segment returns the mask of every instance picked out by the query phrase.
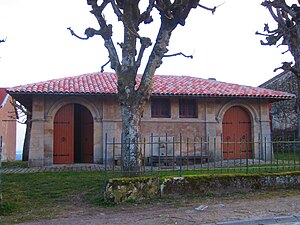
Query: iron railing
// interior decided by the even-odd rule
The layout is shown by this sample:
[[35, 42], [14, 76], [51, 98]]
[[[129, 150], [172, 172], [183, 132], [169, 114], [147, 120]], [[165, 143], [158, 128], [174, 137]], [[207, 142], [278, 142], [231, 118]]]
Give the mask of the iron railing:
[[[157, 174], [162, 175], [166, 174], [180, 176], [184, 174], [214, 174], [231, 173], [235, 174], [240, 173], [264, 173], [300, 170], [300, 141], [291, 138], [285, 139], [273, 139], [266, 137], [263, 138], [259, 136], [256, 140], [248, 141], [247, 138], [240, 138], [239, 140], [225, 141], [220, 138], [212, 137], [184, 137], [181, 133], [176, 137], [166, 134], [162, 136], [156, 136], [152, 134], [149, 138], [140, 138], [136, 143], [128, 143], [134, 145], [138, 145], [138, 149], [140, 157], [140, 169], [139, 174], [142, 176], [155, 175]], [[115, 138], [110, 138], [105, 134], [105, 145], [103, 161], [106, 179], [116, 176], [121, 176], [126, 172], [122, 166], [123, 154], [121, 149], [122, 143]]]

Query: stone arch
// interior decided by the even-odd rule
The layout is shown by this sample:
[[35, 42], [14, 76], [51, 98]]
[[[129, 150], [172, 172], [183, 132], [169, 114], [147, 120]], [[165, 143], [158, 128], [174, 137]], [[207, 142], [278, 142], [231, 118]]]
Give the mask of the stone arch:
[[259, 122], [259, 114], [255, 108], [251, 105], [246, 103], [247, 102], [236, 100], [232, 100], [221, 107], [216, 116], [216, 119], [218, 123], [221, 123], [223, 120], [225, 113], [232, 107], [237, 106], [241, 107], [247, 111], [248, 112], [251, 119], [253, 123], [258, 122]]
[[102, 114], [100, 110], [96, 106], [93, 102], [81, 96], [71, 96], [69, 97], [65, 97], [53, 102], [49, 109], [45, 111], [45, 128], [44, 126], [45, 132], [45, 150], [44, 148], [45, 161], [47, 161], [47, 165], [53, 165], [53, 142], [54, 120], [56, 113], [63, 107], [69, 104], [78, 104], [83, 106], [87, 108], [90, 112], [92, 116], [94, 123], [94, 141], [93, 146], [94, 162], [98, 161], [101, 157], [101, 150], [102, 152], [101, 143], [101, 138]]
[[57, 164], [84, 163], [92, 163], [94, 158], [93, 149], [94, 142], [93, 138], [94, 128], [94, 123], [92, 115], [88, 109], [84, 106], [80, 104], [74, 103], [65, 105], [60, 108], [56, 114], [54, 119], [53, 142], [53, 163]]
[[82, 97], [65, 97], [55, 102], [49, 109], [46, 113], [46, 119], [47, 121], [52, 123], [57, 112], [60, 108], [68, 104], [73, 104], [71, 103], [78, 104], [85, 106], [91, 113], [93, 117], [96, 122], [101, 122], [102, 115], [100, 113], [96, 106], [90, 101]]

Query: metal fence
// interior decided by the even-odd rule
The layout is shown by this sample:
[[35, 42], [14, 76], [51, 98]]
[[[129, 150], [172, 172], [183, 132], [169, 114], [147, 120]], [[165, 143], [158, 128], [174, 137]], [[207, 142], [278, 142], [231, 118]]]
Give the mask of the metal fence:
[[[137, 145], [140, 157], [140, 169], [139, 173], [141, 176], [156, 175], [170, 175], [181, 176], [187, 174], [214, 174], [231, 173], [235, 174], [240, 173], [264, 173], [300, 170], [300, 141], [290, 137], [277, 139], [271, 139], [271, 137], [258, 137], [253, 141], [249, 141], [245, 138], [231, 141], [225, 141], [220, 138], [212, 137], [184, 137], [181, 133], [176, 137], [167, 135], [161, 136], [152, 134], [150, 137], [141, 139], [131, 145]], [[123, 170], [123, 160], [121, 147], [122, 143], [115, 138], [109, 138], [106, 134], [105, 138], [104, 163], [105, 176], [108, 178], [118, 176], [129, 172]]]

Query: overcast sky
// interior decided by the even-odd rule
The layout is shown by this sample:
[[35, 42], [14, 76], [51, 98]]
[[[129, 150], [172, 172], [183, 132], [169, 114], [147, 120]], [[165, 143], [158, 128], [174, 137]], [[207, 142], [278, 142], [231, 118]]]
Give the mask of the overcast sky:
[[[90, 7], [86, 5], [86, 0], [0, 0], [0, 39], [7, 37], [7, 41], [0, 44], [0, 64], [1, 86], [13, 86], [63, 77], [78, 75], [85, 73], [99, 71], [101, 66], [109, 59], [101, 37], [94, 37], [87, 41], [82, 41], [70, 35], [66, 27], [72, 27], [78, 34], [82, 35], [88, 26], [97, 28], [97, 24], [92, 14], [89, 13]], [[167, 75], [187, 75], [205, 78], [213, 77], [221, 81], [257, 86], [275, 75], [273, 69], [280, 66], [282, 61], [291, 59], [288, 54], [282, 55], [286, 48], [282, 47], [278, 48], [260, 45], [260, 36], [255, 35], [255, 31], [263, 31], [264, 23], [272, 21], [267, 10], [259, 4], [263, 0], [251, 0], [247, 1], [235, 0], [202, 0], [201, 4], [211, 7], [224, 3], [213, 16], [210, 12], [200, 8], [193, 10], [184, 27], [179, 27], [173, 34], [169, 48], [169, 53], [182, 52], [195, 55], [193, 60], [181, 57], [171, 58], [165, 58], [162, 66], [157, 70], [156, 74]], [[155, 27], [152, 26], [151, 30], [145, 30], [143, 35], [156, 36]], [[119, 29], [113, 32], [116, 37], [123, 35]], [[112, 16], [106, 14], [108, 21]], [[108, 65], [105, 70], [111, 71]]]
[[[71, 36], [67, 28], [71, 27], [78, 34], [82, 35], [87, 27], [93, 27], [98, 28], [95, 18], [89, 13], [90, 7], [86, 4], [86, 0], [0, 0], [0, 39], [7, 38], [6, 42], [0, 44], [0, 86], [9, 87], [63, 77], [79, 75], [85, 73], [99, 71], [101, 66], [108, 60], [108, 52], [103, 46], [103, 41], [100, 36], [83, 41]], [[169, 53], [183, 52], [195, 56], [192, 60], [181, 57], [165, 58], [161, 67], [157, 70], [155, 74], [168, 75], [186, 75], [207, 78], [213, 77], [220, 81], [256, 86], [276, 75], [272, 70], [280, 66], [282, 61], [293, 61], [289, 54], [282, 55], [286, 47], [279, 48], [260, 45], [260, 41], [263, 37], [255, 35], [255, 31], [262, 31], [265, 23], [269, 23], [274, 25], [267, 9], [259, 5], [263, 0], [201, 0], [201, 4], [211, 7], [225, 3], [219, 7], [214, 16], [210, 12], [200, 8], [194, 9], [183, 27], [178, 27], [173, 33], [169, 49]], [[154, 42], [156, 34], [156, 27], [154, 23], [149, 30], [142, 28], [143, 35], [151, 37]], [[120, 42], [122, 34], [120, 23], [114, 31], [114, 38]], [[109, 22], [113, 17], [110, 12], [106, 12], [105, 17]], [[296, 0], [288, 0], [287, 3], [296, 3]], [[105, 71], [111, 71], [108, 65]], [[143, 72], [142, 68], [139, 73]]]

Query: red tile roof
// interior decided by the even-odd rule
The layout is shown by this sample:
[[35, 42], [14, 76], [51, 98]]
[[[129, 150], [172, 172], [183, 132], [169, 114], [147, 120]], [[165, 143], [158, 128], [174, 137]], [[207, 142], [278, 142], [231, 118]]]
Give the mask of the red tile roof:
[[0, 88], [0, 107], [4, 105], [2, 104], [6, 103], [4, 102], [6, 98], [7, 94], [5, 90], [5, 88]]
[[[222, 96], [229, 97], [241, 97], [262, 98], [285, 99], [290, 99], [295, 97], [295, 95], [284, 92], [266, 89], [262, 88], [245, 86], [217, 81], [213, 80], [187, 76], [171, 76], [155, 75], [152, 91], [152, 95], [188, 95], [214, 97]], [[56, 79], [25, 85], [23, 85], [7, 89], [10, 94], [84, 94], [99, 95], [116, 94], [117, 90], [117, 76], [113, 73], [103, 73], [97, 72], [95, 73], [85, 74], [77, 76]]]

